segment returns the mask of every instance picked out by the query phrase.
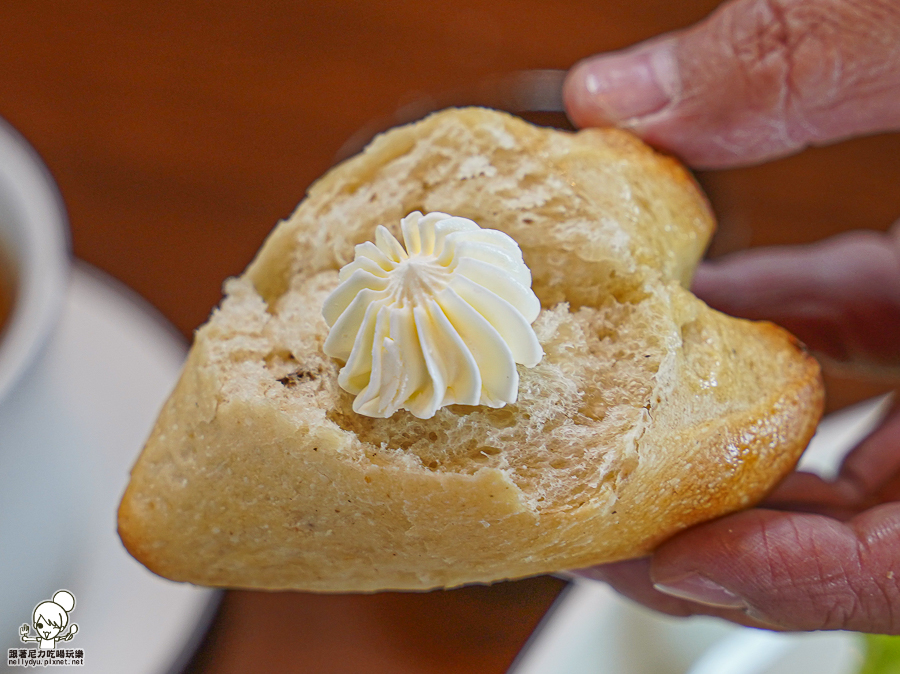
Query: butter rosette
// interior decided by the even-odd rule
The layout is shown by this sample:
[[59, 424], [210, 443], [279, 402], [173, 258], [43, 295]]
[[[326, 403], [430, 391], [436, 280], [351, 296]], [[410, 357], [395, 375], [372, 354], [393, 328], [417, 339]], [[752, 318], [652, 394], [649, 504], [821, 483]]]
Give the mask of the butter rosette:
[[519, 378], [515, 363], [534, 368], [544, 355], [532, 326], [540, 311], [540, 302], [531, 289], [531, 275], [517, 243], [503, 232], [482, 228], [471, 220], [438, 212], [423, 215], [416, 210], [401, 220], [403, 246], [384, 226], [377, 227], [375, 241], [355, 246], [355, 260], [340, 270], [338, 287], [326, 299], [322, 313], [331, 330], [324, 345], [325, 354], [345, 362], [338, 379], [340, 387], [356, 396], [352, 409], [362, 415], [386, 419], [402, 408], [422, 419], [430, 418], [443, 406], [457, 404], [501, 407], [517, 400]]

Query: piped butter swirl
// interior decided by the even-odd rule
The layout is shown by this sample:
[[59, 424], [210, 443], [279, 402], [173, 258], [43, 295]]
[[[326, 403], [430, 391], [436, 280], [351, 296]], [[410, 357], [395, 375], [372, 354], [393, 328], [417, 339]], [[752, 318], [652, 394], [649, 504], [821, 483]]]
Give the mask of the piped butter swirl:
[[330, 330], [324, 346], [326, 355], [345, 361], [337, 380], [343, 389], [356, 396], [352, 409], [362, 415], [386, 419], [402, 408], [423, 419], [431, 418], [442, 406], [457, 404], [501, 407], [517, 400], [519, 378], [515, 363], [534, 368], [544, 354], [531, 325], [540, 313], [540, 302], [531, 288], [531, 274], [515, 241], [500, 231], [485, 229], [468, 219], [437, 212], [424, 215], [416, 210], [401, 220], [403, 246], [384, 226], [377, 227], [375, 241], [355, 246], [355, 260], [340, 270], [338, 287], [327, 297], [322, 311]]

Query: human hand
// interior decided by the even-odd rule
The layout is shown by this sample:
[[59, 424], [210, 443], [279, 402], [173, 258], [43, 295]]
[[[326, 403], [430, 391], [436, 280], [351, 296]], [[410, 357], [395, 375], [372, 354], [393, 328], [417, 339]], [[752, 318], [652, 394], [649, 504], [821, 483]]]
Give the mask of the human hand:
[[678, 156], [695, 168], [718, 168], [745, 165], [793, 153], [809, 145], [816, 145], [863, 134], [900, 129], [900, 5], [894, 0], [740, 0], [724, 4], [706, 20], [688, 29], [656, 37], [626, 50], [587, 58], [571, 69], [563, 91], [567, 110], [576, 126], [618, 125], [629, 128], [652, 144]]
[[[852, 135], [900, 128], [900, 4], [887, 0], [741, 0], [723, 6], [707, 20], [685, 31], [656, 38], [624, 52], [588, 59], [571, 70], [564, 90], [570, 116], [577, 125], [620, 124], [700, 168], [747, 165]], [[807, 473], [792, 474], [761, 507], [697, 526], [661, 545], [651, 557], [584, 570], [647, 606], [675, 615], [711, 614], [744, 624], [789, 629], [846, 629], [900, 634], [900, 405], [896, 405], [882, 425], [848, 456], [836, 481], [829, 483]], [[712, 306], [738, 316], [775, 320], [828, 358], [854, 368], [896, 376], [900, 371], [900, 225], [891, 233], [853, 232], [812, 246], [749, 251], [700, 267], [693, 290]]]

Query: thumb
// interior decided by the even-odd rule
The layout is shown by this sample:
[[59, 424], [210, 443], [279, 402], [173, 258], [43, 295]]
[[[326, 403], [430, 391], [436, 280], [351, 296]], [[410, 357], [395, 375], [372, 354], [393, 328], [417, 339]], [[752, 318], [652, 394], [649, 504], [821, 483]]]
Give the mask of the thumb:
[[788, 329], [814, 350], [836, 362], [885, 374], [900, 372], [900, 227], [899, 223], [888, 233], [858, 230], [805, 246], [751, 249], [701, 265], [694, 279], [692, 291], [714, 308], [742, 318], [771, 320]]
[[845, 523], [818, 515], [752, 510], [689, 530], [659, 548], [652, 559], [651, 574], [657, 590], [682, 599], [744, 612], [751, 618], [777, 628], [795, 630], [842, 629], [881, 633], [900, 633], [900, 504], [894, 503], [876, 507]]
[[810, 145], [816, 145], [856, 135], [900, 129], [900, 4], [893, 0], [733, 0], [692, 28], [652, 39], [624, 51], [591, 57], [577, 64], [567, 76], [563, 97], [570, 117], [577, 126], [619, 125], [631, 129], [650, 143], [675, 154], [697, 168], [718, 168], [745, 165], [792, 153]]

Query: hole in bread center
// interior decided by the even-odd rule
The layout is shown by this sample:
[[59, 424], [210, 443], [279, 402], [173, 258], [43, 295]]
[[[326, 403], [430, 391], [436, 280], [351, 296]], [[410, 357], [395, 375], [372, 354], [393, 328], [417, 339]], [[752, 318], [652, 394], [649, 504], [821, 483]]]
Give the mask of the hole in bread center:
[[449, 282], [451, 274], [447, 267], [439, 264], [434, 256], [412, 256], [402, 261], [390, 274], [390, 289], [394, 301], [401, 305], [420, 303], [424, 294], [433, 296], [446, 287]]

